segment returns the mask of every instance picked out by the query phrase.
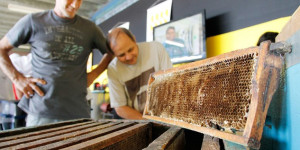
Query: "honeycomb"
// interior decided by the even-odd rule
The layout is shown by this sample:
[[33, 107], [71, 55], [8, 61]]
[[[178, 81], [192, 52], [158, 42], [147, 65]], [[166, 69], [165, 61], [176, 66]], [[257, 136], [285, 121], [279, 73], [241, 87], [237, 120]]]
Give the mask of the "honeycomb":
[[195, 67], [155, 76], [153, 76], [154, 80], [153, 82], [149, 84], [147, 93], [148, 99], [147, 112], [149, 116], [155, 116], [179, 121], [183, 121], [203, 127], [224, 129], [225, 130], [232, 130], [243, 131], [245, 127], [249, 110], [249, 106], [251, 101], [251, 85], [254, 74], [254, 70], [258, 57], [257, 52], [253, 51], [250, 53], [244, 54], [226, 59], [211, 62]]

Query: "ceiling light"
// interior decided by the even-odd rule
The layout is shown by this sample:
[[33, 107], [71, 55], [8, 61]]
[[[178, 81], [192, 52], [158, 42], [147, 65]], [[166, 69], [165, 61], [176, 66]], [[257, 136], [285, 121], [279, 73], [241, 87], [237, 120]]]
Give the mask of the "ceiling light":
[[45, 11], [43, 9], [39, 9], [30, 7], [22, 6], [14, 4], [8, 4], [8, 8], [9, 10], [18, 12], [27, 14], [29, 13], [33, 13]]

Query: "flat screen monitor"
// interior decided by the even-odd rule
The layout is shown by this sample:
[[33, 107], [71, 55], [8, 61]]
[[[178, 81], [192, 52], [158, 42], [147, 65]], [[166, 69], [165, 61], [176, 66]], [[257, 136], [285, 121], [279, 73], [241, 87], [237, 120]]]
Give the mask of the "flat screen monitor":
[[154, 41], [157, 41], [162, 43], [166, 49], [170, 57], [173, 64], [187, 62], [189, 62], [206, 58], [206, 47], [205, 24], [205, 13], [203, 10], [202, 12], [174, 21], [173, 21], [154, 27], [153, 32]]

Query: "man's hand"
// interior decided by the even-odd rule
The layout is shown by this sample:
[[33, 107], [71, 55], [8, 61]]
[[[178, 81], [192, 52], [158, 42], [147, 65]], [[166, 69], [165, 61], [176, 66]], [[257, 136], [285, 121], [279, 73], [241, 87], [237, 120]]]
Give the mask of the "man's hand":
[[0, 41], [0, 68], [10, 79], [14, 84], [16, 88], [26, 96], [26, 98], [30, 98], [35, 92], [41, 96], [44, 96], [44, 94], [42, 90], [36, 85], [36, 83], [45, 84], [46, 84], [46, 81], [41, 79], [34, 78], [28, 77], [28, 78], [19, 72], [17, 70], [13, 65], [9, 57], [9, 50], [10, 52], [13, 48], [8, 39], [5, 35]]
[[22, 75], [18, 76], [20, 77], [14, 79], [13, 82], [16, 88], [24, 94], [26, 98], [28, 98], [32, 97], [35, 92], [41, 96], [44, 96], [44, 92], [35, 84], [38, 83], [45, 85], [46, 83], [46, 81], [41, 79], [29, 77], [25, 77]]

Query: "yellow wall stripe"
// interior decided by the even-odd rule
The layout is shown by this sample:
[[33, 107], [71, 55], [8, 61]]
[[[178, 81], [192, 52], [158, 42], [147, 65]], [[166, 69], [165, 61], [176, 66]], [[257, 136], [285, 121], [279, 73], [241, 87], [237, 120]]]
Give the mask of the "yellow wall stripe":
[[252, 26], [234, 31], [207, 38], [206, 45], [207, 43], [207, 57], [211, 57], [228, 52], [239, 49], [247, 48], [252, 46], [256, 46], [256, 44], [259, 38], [263, 33], [268, 31], [275, 32], [280, 32], [284, 26], [290, 18], [290, 15], [289, 17], [285, 17], [277, 19], [263, 23]]

